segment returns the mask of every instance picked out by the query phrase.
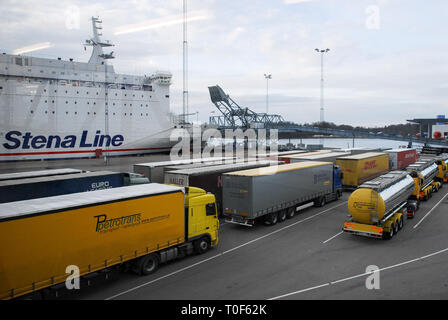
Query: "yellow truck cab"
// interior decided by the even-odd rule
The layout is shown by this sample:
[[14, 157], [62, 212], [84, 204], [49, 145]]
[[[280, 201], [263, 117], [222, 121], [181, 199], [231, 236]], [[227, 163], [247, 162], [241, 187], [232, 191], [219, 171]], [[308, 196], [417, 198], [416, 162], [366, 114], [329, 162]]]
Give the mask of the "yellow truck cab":
[[188, 241], [193, 243], [195, 251], [200, 253], [207, 251], [210, 246], [214, 246], [218, 244], [218, 239], [219, 221], [217, 211], [215, 196], [206, 192], [205, 190], [194, 187], [185, 187], [185, 202], [186, 224], [188, 232], [186, 233]]

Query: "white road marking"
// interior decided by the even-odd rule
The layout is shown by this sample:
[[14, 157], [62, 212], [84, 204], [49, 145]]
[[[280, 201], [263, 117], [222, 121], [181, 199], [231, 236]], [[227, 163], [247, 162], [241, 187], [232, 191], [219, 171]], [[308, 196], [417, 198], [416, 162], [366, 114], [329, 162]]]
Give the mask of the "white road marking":
[[324, 244], [330, 241], [340, 235], [343, 234], [343, 231], [340, 232], [327, 240], [323, 242], [322, 243]]
[[[281, 299], [286, 297], [321, 288], [336, 284], [354, 279], [369, 275], [373, 273], [373, 272], [367, 272], [361, 274], [330, 282], [300, 290], [285, 294], [268, 299], [269, 300], [274, 300]], [[375, 271], [374, 272], [378, 272], [387, 270], [399, 267], [404, 265], [423, 260], [430, 257], [438, 255], [443, 253], [448, 252], [448, 247], [439, 251], [417, 258], [400, 263], [391, 266], [385, 267]]]
[[441, 202], [448, 196], [448, 192], [431, 210], [413, 227], [414, 229], [418, 227], [429, 214], [432, 213], [433, 210], [438, 207]]
[[111, 300], [144, 287], [151, 284], [171, 276], [187, 270], [204, 263], [222, 256], [229, 253], [246, 246], [260, 240], [280, 232], [287, 229], [321, 215], [329, 211], [347, 203], [347, 201], [338, 205], [337, 205], [294, 223], [274, 231], [245, 243], [206, 259], [200, 261], [191, 265], [178, 270], [158, 278], [142, 284], [122, 292], [105, 299], [106, 300]]

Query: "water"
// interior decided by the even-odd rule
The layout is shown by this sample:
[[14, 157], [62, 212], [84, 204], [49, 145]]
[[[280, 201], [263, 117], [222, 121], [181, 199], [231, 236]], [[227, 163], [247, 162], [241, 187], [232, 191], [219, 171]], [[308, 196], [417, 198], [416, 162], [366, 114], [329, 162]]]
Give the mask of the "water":
[[[290, 142], [295, 145], [300, 144], [310, 145], [323, 144], [325, 148], [360, 148], [358, 147], [372, 148], [393, 149], [405, 146], [406, 148], [409, 142], [403, 141], [399, 141], [380, 139], [362, 139], [342, 138], [307, 138], [305, 139], [280, 139], [279, 142], [280, 145], [285, 145]], [[413, 143], [413, 148], [422, 147], [423, 144]]]

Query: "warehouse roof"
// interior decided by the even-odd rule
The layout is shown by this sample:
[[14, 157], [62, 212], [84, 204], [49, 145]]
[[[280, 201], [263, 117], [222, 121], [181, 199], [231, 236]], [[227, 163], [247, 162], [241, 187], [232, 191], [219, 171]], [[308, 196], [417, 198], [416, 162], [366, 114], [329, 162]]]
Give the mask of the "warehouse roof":
[[387, 154], [383, 152], [367, 152], [369, 153], [364, 153], [355, 155], [347, 156], [338, 158], [337, 160], [360, 160], [374, 157], [386, 155], [387, 157]]
[[185, 192], [185, 188], [153, 183], [118, 188], [106, 189], [88, 192], [76, 193], [51, 197], [12, 202], [0, 204], [0, 220], [7, 220], [25, 216], [35, 215], [48, 212], [54, 212], [73, 209], [80, 207], [123, 200], [132, 198], [176, 192], [180, 191]]
[[227, 175], [250, 176], [257, 176], [272, 175], [280, 172], [284, 172], [289, 171], [298, 170], [306, 168], [315, 167], [326, 165], [334, 165], [330, 162], [306, 161], [307, 162], [300, 162], [296, 163], [265, 167], [253, 169], [238, 171], [224, 174]]

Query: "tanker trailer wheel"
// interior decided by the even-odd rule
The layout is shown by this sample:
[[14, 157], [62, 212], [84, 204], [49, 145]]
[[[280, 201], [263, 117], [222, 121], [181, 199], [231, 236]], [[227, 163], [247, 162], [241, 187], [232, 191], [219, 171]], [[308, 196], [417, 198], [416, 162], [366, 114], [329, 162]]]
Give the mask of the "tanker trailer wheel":
[[398, 224], [398, 229], [401, 230], [403, 228], [404, 224], [403, 217], [400, 217]]
[[390, 231], [387, 233], [386, 233], [383, 235], [384, 239], [388, 239], [386, 240], [392, 239], [392, 238], [394, 234], [394, 229], [392, 224], [390, 227]]
[[282, 210], [278, 213], [278, 218], [279, 222], [284, 222], [287, 218], [287, 213], [286, 209]]
[[210, 249], [210, 241], [207, 237], [203, 237], [199, 239], [195, 241], [194, 240], [194, 244], [195, 252], [199, 254], [203, 254], [204, 253]]
[[394, 231], [394, 234], [397, 234], [399, 230], [399, 227], [398, 222], [397, 220], [394, 224], [394, 229], [393, 227]]
[[149, 254], [139, 259], [138, 266], [139, 271], [138, 269], [140, 275], [148, 275], [154, 273], [158, 268], [160, 262], [159, 258], [157, 254]]
[[295, 207], [293, 207], [288, 209], [287, 210], [287, 218], [290, 219], [294, 217], [295, 213]]

